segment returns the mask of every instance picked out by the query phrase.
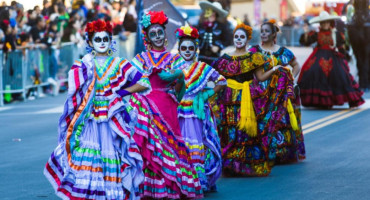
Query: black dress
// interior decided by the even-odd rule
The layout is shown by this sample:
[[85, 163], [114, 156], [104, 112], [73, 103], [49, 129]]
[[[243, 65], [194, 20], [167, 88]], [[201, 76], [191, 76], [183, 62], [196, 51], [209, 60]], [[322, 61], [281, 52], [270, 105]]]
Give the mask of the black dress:
[[332, 30], [325, 31], [321, 30], [318, 32], [311, 32], [306, 39], [302, 34], [300, 41], [302, 45], [309, 45], [317, 41], [317, 45], [309, 57], [305, 62], [302, 67], [298, 82], [300, 89], [301, 102], [303, 106], [326, 107], [331, 107], [334, 105], [341, 105], [348, 102], [350, 107], [355, 107], [364, 103], [364, 99], [362, 98], [363, 92], [359, 89], [359, 85], [355, 82], [353, 77], [349, 72], [349, 68], [346, 58], [345, 60], [346, 53], [343, 47], [344, 45], [344, 38], [342, 34], [336, 31], [333, 35]]

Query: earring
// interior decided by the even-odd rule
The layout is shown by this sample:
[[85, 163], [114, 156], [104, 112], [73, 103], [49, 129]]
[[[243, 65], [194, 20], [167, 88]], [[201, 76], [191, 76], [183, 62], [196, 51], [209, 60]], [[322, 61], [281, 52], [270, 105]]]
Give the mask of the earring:
[[95, 57], [97, 53], [95, 52], [97, 51], [93, 50], [92, 49], [91, 54], [94, 58]]
[[147, 46], [147, 50], [150, 51], [151, 51], [152, 47], [151, 44], [148, 44]]
[[167, 47], [168, 45], [168, 40], [166, 38], [165, 41], [164, 45]]
[[107, 52], [108, 56], [112, 56], [113, 52], [113, 51], [110, 47]]

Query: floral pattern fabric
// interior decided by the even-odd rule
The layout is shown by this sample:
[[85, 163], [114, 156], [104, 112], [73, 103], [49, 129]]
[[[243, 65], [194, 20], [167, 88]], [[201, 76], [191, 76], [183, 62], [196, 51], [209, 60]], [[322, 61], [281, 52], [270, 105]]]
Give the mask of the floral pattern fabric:
[[[295, 162], [299, 160], [305, 159], [305, 148], [301, 125], [301, 115], [299, 98], [295, 95], [293, 85], [294, 85], [291, 71], [286, 65], [292, 62], [295, 58], [294, 54], [285, 47], [280, 47], [276, 52], [268, 52], [264, 50], [258, 45], [251, 47], [250, 51], [255, 52], [259, 52], [269, 57], [273, 62], [270, 61], [269, 65], [265, 65], [264, 71], [268, 71], [273, 67], [277, 65], [286, 66], [281, 68], [274, 73], [271, 78], [263, 82], [258, 83], [261, 88], [257, 87], [253, 88], [262, 90], [254, 90], [251, 95], [256, 99], [255, 106], [258, 118], [261, 123], [257, 124], [260, 131], [269, 133], [274, 135], [270, 142], [271, 146], [270, 148], [276, 150], [275, 153], [271, 151], [270, 158], [275, 161], [275, 164], [281, 164]], [[290, 119], [287, 106], [288, 104], [289, 100], [293, 105], [295, 115], [298, 125], [298, 130], [294, 131], [291, 125]]]

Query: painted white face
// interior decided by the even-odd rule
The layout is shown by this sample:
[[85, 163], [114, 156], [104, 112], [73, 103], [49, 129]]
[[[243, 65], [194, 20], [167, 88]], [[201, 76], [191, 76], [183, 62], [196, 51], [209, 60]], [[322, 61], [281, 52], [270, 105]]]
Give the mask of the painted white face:
[[155, 25], [150, 26], [148, 30], [148, 38], [151, 44], [155, 47], [160, 48], [164, 46], [166, 34], [164, 29], [161, 25], [157, 24], [153, 24]]
[[93, 37], [92, 40], [93, 47], [96, 52], [101, 53], [106, 53], [109, 47], [110, 43], [110, 39], [108, 33], [104, 31], [100, 32], [96, 32]]
[[247, 36], [245, 32], [245, 31], [239, 29], [237, 30], [236, 31], [234, 35], [234, 43], [235, 47], [241, 49], [239, 48], [244, 48], [246, 46], [247, 42]]
[[193, 41], [189, 40], [183, 40], [180, 45], [179, 47], [179, 51], [180, 55], [185, 59], [183, 60], [189, 61], [193, 59], [195, 55], [196, 49], [195, 43]]

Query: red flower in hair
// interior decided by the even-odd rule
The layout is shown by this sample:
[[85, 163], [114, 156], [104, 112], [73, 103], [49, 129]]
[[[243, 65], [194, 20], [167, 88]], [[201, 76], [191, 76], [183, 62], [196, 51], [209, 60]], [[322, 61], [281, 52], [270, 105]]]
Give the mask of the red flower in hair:
[[88, 22], [85, 30], [89, 35], [94, 33], [96, 32], [100, 32], [105, 31], [111, 34], [112, 34], [112, 25], [107, 21], [97, 20], [95, 21], [89, 23]]
[[149, 11], [148, 13], [151, 17], [151, 24], [158, 24], [162, 25], [167, 24], [168, 20], [168, 18], [164, 13], [163, 11], [155, 12], [157, 11]]
[[195, 38], [199, 38], [199, 34], [197, 29], [195, 28], [194, 27], [191, 33], [191, 37]]
[[107, 21], [105, 22], [106, 24], [106, 31], [110, 33], [113, 33], [113, 28], [111, 23]]
[[85, 30], [85, 31], [89, 33], [93, 33], [94, 31], [94, 25], [91, 21], [89, 24], [88, 22]]
[[104, 21], [100, 20], [97, 20], [93, 22], [94, 26], [94, 31], [97, 32], [101, 32], [106, 30], [106, 23]]

